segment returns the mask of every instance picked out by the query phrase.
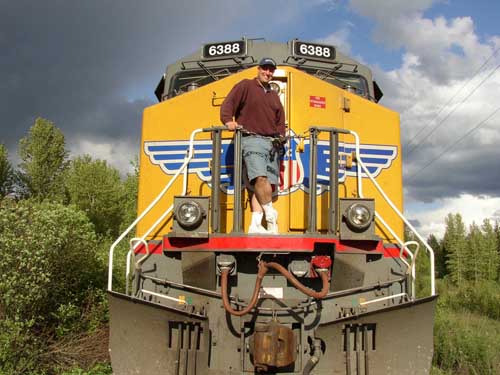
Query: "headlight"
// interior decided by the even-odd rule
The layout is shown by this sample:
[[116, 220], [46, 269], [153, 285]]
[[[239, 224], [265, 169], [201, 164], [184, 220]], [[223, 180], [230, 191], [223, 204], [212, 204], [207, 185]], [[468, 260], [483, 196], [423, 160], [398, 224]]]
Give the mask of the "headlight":
[[179, 205], [176, 210], [175, 214], [178, 222], [183, 228], [191, 230], [196, 228], [202, 223], [204, 213], [202, 208], [198, 202], [192, 201], [186, 201]]
[[269, 84], [272, 91], [273, 90], [277, 94], [279, 95], [281, 90], [279, 84], [275, 82], [272, 82]]
[[362, 204], [358, 203], [353, 203], [355, 204], [350, 205], [347, 210], [345, 215], [347, 220], [348, 225], [353, 229], [358, 230], [363, 230], [369, 227], [373, 219], [373, 215], [369, 208]]

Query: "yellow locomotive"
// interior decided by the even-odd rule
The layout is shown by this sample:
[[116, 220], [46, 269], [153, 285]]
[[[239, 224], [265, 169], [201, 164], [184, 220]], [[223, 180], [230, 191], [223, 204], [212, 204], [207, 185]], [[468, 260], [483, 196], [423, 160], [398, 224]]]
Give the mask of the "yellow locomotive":
[[[377, 103], [382, 94], [367, 67], [338, 52], [333, 46], [296, 40], [281, 44], [245, 39], [204, 45], [200, 51], [169, 65], [155, 92], [160, 103], [145, 109], [143, 117], [138, 204], [138, 217], [110, 249], [108, 290], [110, 301], [110, 352], [114, 374], [221, 374], [268, 373], [297, 374], [426, 374], [430, 372], [435, 299], [433, 250], [419, 237], [431, 262], [430, 295], [421, 299], [415, 296], [415, 265], [420, 243], [403, 241], [405, 225], [415, 231], [403, 216], [402, 170], [399, 115]], [[278, 93], [286, 114], [287, 133], [284, 153], [280, 159], [280, 182], [273, 193], [275, 207], [279, 213], [279, 234], [246, 234], [250, 219], [249, 190], [241, 155], [242, 129], [232, 133], [219, 123], [220, 105], [233, 86], [244, 78], [255, 78], [257, 62], [268, 55], [279, 63], [270, 87]], [[126, 291], [113, 290], [115, 246], [135, 230], [126, 262]]]

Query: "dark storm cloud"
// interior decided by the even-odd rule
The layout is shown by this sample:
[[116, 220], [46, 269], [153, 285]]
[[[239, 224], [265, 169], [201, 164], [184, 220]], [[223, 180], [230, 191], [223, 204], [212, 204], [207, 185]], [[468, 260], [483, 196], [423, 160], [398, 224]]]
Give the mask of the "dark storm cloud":
[[[465, 144], [458, 145], [454, 150], [438, 159], [437, 158], [443, 149], [437, 146], [429, 146], [420, 151], [419, 159], [407, 164], [408, 171], [405, 175], [405, 180], [407, 196], [420, 201], [429, 202], [441, 198], [457, 197], [463, 194], [469, 194], [477, 196], [483, 195], [497, 197], [500, 191], [500, 170], [498, 166], [498, 149], [496, 145], [482, 146], [464, 141]], [[421, 169], [431, 162], [427, 168]]]
[[[61, 128], [69, 141], [74, 143], [76, 137], [114, 141], [118, 139], [138, 143], [142, 108], [155, 102], [153, 91], [167, 64], [198, 49], [201, 44], [217, 37], [227, 26], [227, 20], [236, 21], [236, 15], [229, 9], [222, 13], [208, 2], [192, 0], [180, 2], [168, 1], [116, 1], [96, 0], [74, 1], [57, 0], [45, 1], [0, 1], [0, 103], [0, 141], [7, 145], [11, 153], [15, 151], [19, 139], [26, 134], [36, 117], [48, 118]], [[219, 5], [223, 7], [227, 1], [221, 1]]]

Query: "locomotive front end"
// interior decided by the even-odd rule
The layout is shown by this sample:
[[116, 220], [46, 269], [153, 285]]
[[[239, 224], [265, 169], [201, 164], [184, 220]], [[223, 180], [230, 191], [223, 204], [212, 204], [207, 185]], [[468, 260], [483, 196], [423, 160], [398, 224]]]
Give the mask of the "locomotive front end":
[[[110, 351], [114, 374], [231, 374], [235, 373], [328, 374], [429, 374], [433, 350], [432, 340], [435, 299], [432, 250], [426, 243], [404, 242], [404, 226], [414, 230], [401, 213], [403, 206], [401, 149], [398, 114], [376, 103], [382, 95], [368, 68], [340, 53], [332, 46], [295, 40], [283, 44], [243, 40], [206, 44], [200, 51], [169, 66], [156, 91], [159, 103], [144, 110], [137, 219], [111, 247], [108, 287], [110, 302]], [[251, 220], [250, 195], [254, 188], [247, 178], [240, 148], [245, 128], [229, 131], [219, 120], [220, 106], [235, 83], [256, 77], [258, 60], [270, 55], [278, 64], [270, 85], [278, 95], [285, 111], [287, 128], [283, 151], [279, 156], [279, 182], [273, 189], [273, 205], [278, 213], [278, 234], [246, 232]], [[420, 245], [431, 258], [430, 296], [417, 297], [415, 289], [415, 265]], [[131, 241], [126, 263], [124, 290], [113, 289], [115, 247], [127, 238]]]

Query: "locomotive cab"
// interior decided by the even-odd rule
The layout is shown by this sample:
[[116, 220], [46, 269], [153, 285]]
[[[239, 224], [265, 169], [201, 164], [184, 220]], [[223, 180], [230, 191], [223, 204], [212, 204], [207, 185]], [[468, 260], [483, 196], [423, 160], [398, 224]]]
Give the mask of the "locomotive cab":
[[[143, 117], [137, 218], [110, 249], [109, 288], [111, 321], [110, 350], [114, 374], [197, 373], [273, 373], [402, 374], [429, 373], [432, 356], [432, 335], [435, 294], [432, 249], [424, 242], [404, 242], [404, 227], [415, 230], [402, 214], [403, 202], [399, 115], [377, 103], [382, 94], [367, 67], [338, 52], [334, 46], [295, 40], [285, 43], [271, 43], [244, 39], [204, 45], [201, 51], [169, 65], [155, 92], [160, 103], [145, 109]], [[249, 191], [253, 190], [246, 177], [241, 156], [241, 131], [230, 132], [220, 124], [219, 113], [222, 102], [236, 82], [256, 77], [257, 60], [270, 55], [278, 64], [271, 86], [277, 92], [285, 110], [287, 129], [285, 150], [280, 159], [280, 180], [273, 193], [274, 206], [279, 212], [279, 234], [248, 234], [245, 230], [250, 222]], [[135, 231], [127, 257], [125, 291], [113, 290], [114, 251], [119, 242]], [[415, 263], [421, 245], [431, 260], [431, 295], [418, 299], [415, 292]]]

